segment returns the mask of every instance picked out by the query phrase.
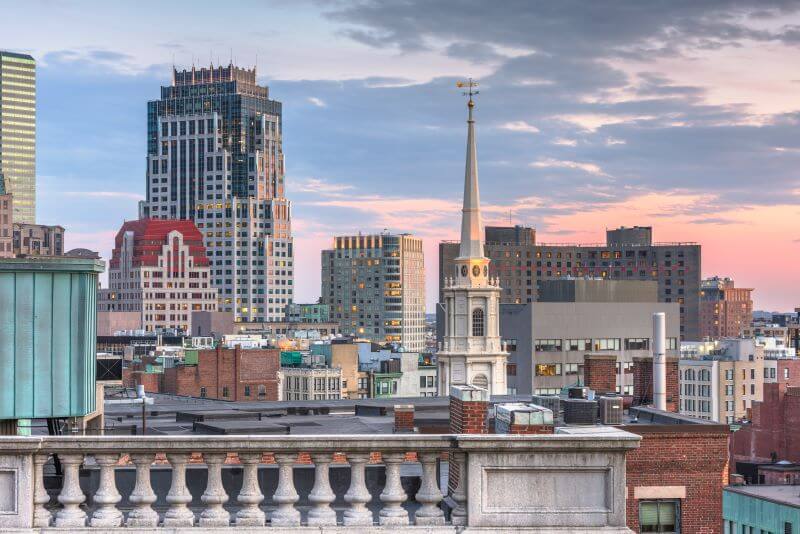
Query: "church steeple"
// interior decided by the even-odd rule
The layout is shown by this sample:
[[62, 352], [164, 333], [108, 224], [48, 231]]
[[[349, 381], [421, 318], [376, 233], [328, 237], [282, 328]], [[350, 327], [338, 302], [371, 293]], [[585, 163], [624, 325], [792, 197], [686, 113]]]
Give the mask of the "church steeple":
[[471, 79], [467, 82], [460, 82], [457, 86], [468, 88], [464, 95], [469, 96], [468, 105], [468, 118], [467, 122], [468, 128], [464, 190], [463, 201], [461, 235], [459, 257], [464, 259], [471, 258], [476, 259], [484, 257], [478, 181], [477, 156], [473, 110], [475, 106], [473, 96], [479, 93], [473, 89], [479, 84]]

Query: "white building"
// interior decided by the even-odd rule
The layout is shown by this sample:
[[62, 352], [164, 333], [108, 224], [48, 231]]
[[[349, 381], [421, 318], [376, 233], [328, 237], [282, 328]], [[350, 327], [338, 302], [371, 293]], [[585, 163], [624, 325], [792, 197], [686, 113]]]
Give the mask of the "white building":
[[192, 312], [203, 311], [214, 312], [217, 308], [217, 290], [212, 286], [208, 259], [202, 241], [202, 235], [191, 221], [141, 219], [125, 222], [115, 238], [115, 245], [109, 265], [109, 288], [98, 291], [98, 311], [109, 312], [138, 312], [141, 317], [141, 327], [148, 332], [179, 330], [187, 333], [191, 332]]
[[340, 368], [316, 367], [302, 367], [296, 368], [282, 367], [278, 373], [279, 391], [279, 398], [286, 401], [291, 400], [334, 400], [342, 398], [342, 372]]
[[451, 385], [468, 384], [488, 389], [490, 395], [505, 395], [507, 391], [507, 354], [502, 350], [499, 326], [499, 306], [501, 289], [496, 279], [489, 279], [488, 269], [490, 260], [484, 256], [483, 233], [481, 223], [476, 146], [473, 113], [474, 104], [470, 87], [466, 165], [459, 255], [454, 261], [454, 272], [445, 274], [445, 286], [442, 291], [445, 320], [442, 348], [438, 354], [440, 392], [449, 392]]

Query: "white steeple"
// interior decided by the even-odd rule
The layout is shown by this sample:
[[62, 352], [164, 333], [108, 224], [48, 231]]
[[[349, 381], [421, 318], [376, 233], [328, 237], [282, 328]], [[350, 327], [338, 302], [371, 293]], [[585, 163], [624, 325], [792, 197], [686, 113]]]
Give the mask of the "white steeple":
[[468, 128], [465, 175], [462, 215], [461, 236], [459, 258], [484, 258], [478, 179], [477, 155], [473, 114], [474, 103], [472, 96], [478, 93], [472, 89], [478, 84], [470, 80], [466, 84], [469, 89], [467, 93], [469, 97], [468, 106]]

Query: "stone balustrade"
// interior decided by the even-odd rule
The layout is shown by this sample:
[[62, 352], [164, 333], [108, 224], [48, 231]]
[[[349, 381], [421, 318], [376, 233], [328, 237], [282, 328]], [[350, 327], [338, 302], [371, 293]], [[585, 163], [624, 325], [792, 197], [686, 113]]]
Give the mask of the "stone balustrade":
[[[639, 437], [619, 430], [591, 435], [441, 435], [317, 436], [148, 436], [0, 437], [0, 531], [26, 531], [70, 529], [105, 531], [116, 527], [131, 532], [179, 531], [234, 528], [258, 530], [264, 528], [358, 531], [373, 529], [395, 532], [417, 524], [428, 532], [453, 532], [474, 529], [508, 529], [530, 532], [630, 532], [625, 526], [625, 452], [638, 446]], [[205, 465], [206, 480], [199, 511], [190, 507], [194, 497], [187, 484], [187, 468], [200, 454]], [[306, 494], [309, 505], [301, 510], [295, 479], [299, 455], [313, 461], [313, 488]], [[337, 499], [329, 477], [333, 460], [349, 464], [349, 485], [338, 510], [332, 506]], [[258, 473], [268, 455], [277, 465], [277, 485], [267, 506]], [[418, 461], [419, 485], [412, 505], [401, 481], [401, 467], [411, 459]], [[378, 458], [386, 478], [376, 503], [367, 487], [365, 469]], [[167, 509], [158, 510], [154, 505], [159, 498], [151, 483], [155, 469], [169, 469], [169, 490], [161, 495]], [[44, 468], [55, 454], [63, 472], [59, 488], [49, 493], [45, 486]], [[120, 506], [123, 496], [117, 482], [117, 470], [130, 468], [135, 466], [135, 484], [126, 496], [127, 510]], [[227, 493], [223, 481], [226, 463], [237, 463], [237, 493]], [[88, 496], [81, 485], [82, 470], [94, 469], [97, 476], [96, 490]], [[446, 496], [442, 491], [440, 463], [453, 463]]]

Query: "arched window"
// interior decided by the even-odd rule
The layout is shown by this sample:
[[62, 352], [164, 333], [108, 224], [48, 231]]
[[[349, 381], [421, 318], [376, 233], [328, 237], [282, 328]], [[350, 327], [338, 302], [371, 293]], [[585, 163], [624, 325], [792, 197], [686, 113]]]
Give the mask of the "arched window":
[[479, 374], [474, 377], [472, 381], [472, 385], [478, 387], [485, 389], [488, 389], [488, 378], [483, 374]]
[[472, 312], [472, 336], [477, 337], [483, 337], [485, 328], [484, 327], [484, 314], [483, 310], [479, 308], [475, 308]]

